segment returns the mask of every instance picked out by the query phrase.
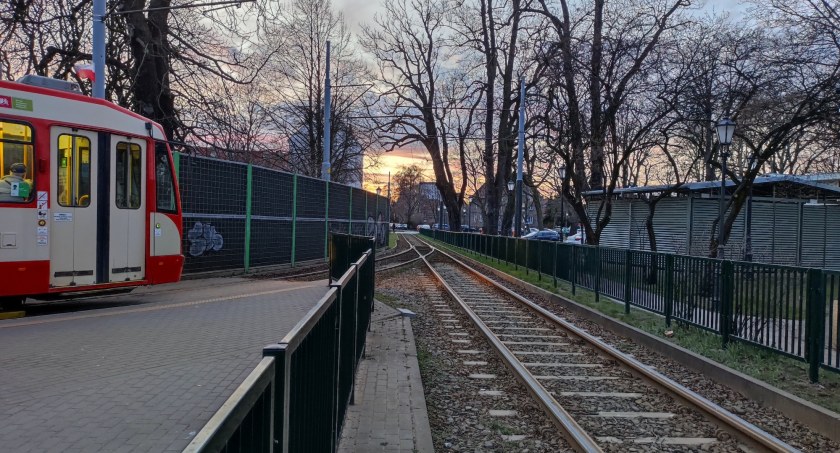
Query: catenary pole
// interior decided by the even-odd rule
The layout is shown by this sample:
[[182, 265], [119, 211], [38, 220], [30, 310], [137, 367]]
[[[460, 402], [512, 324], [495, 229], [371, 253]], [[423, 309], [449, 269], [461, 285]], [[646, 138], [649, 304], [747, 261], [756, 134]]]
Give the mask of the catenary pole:
[[323, 153], [323, 158], [321, 175], [323, 180], [330, 181], [331, 177], [330, 153], [331, 149], [331, 91], [330, 68], [330, 41], [326, 41], [326, 64], [325, 87], [325, 99], [324, 122]]
[[95, 79], [93, 85], [93, 97], [103, 99], [105, 98], [105, 27], [104, 23], [106, 6], [106, 0], [94, 0], [93, 7], [93, 19], [92, 23], [93, 45], [93, 59]]

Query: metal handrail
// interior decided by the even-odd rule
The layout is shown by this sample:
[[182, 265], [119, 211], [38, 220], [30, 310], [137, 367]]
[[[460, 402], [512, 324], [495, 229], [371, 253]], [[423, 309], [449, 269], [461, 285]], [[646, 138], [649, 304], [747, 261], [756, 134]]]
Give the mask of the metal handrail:
[[[335, 243], [346, 248], [338, 251], [338, 257], [346, 262], [352, 253], [357, 256], [341, 277], [333, 282], [327, 292], [283, 338], [279, 343], [266, 346], [263, 350], [263, 359], [188, 445], [184, 452], [223, 451], [227, 452], [276, 451], [281, 452], [304, 449], [308, 451], [336, 450], [342, 422], [341, 417], [349, 402], [356, 370], [363, 350], [370, 317], [374, 275], [375, 251], [370, 247], [361, 252], [361, 246], [372, 245], [370, 238], [342, 235], [348, 240]], [[359, 303], [364, 296], [366, 303]]]
[[[239, 427], [257, 401], [265, 394], [267, 388], [272, 394], [274, 390], [275, 359], [271, 357], [265, 357], [237, 388], [183, 451], [187, 453], [213, 451], [219, 451], [223, 449], [227, 441]], [[269, 398], [270, 402], [274, 400]]]

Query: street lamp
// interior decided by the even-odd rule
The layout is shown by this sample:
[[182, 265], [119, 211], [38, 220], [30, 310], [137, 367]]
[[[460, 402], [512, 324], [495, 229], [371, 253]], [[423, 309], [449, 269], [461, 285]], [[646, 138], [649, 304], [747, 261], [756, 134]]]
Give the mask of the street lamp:
[[[753, 190], [754, 178], [752, 183], [749, 185], [746, 212], [746, 232], [745, 239], [744, 258], [743, 256], [744, 261], [752, 261], [752, 236], [751, 232], [752, 218], [752, 212]], [[758, 164], [756, 157], [754, 154], [750, 156], [748, 166], [748, 172], [754, 171]]]
[[[512, 181], [508, 181], [507, 186], [510, 195], [513, 195], [514, 190], [516, 186], [515, 182], [511, 180]], [[514, 209], [514, 216], [518, 212], [515, 207]], [[507, 234], [506, 235], [510, 233], [510, 231], [509, 231], [505, 233]]]
[[[381, 187], [377, 187], [376, 190], [376, 196], [377, 194], [375, 210], [376, 214], [376, 217], [374, 221], [375, 223], [380, 221], [379, 201], [382, 190]], [[377, 224], [377, 228], [378, 230], [378, 226]]]
[[560, 206], [561, 228], [561, 239], [565, 242], [565, 202], [563, 190], [565, 180], [566, 172], [566, 166], [560, 166], [558, 170], [561, 182], [560, 191], [560, 200], [561, 208]]
[[720, 198], [720, 215], [718, 223], [718, 237], [717, 246], [718, 250], [717, 257], [723, 259], [724, 255], [723, 243], [724, 239], [725, 192], [727, 165], [727, 160], [729, 156], [729, 147], [731, 144], [736, 124], [734, 121], [727, 117], [725, 117], [718, 122], [716, 126], [716, 131], [718, 136], [722, 168]]
[[471, 211], [474, 198], [475, 197], [471, 196], [468, 201], [468, 213], [467, 224], [468, 228], [470, 231], [472, 230], [471, 225]]

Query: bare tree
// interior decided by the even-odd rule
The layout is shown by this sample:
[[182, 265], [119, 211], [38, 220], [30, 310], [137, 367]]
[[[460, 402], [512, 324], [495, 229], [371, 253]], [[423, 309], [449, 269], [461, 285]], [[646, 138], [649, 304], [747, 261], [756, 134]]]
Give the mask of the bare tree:
[[[610, 221], [612, 209], [611, 196], [618, 182], [623, 165], [647, 134], [657, 126], [668, 113], [669, 107], [657, 108], [656, 112], [619, 134], [619, 120], [629, 105], [652, 85], [646, 74], [655, 69], [654, 58], [664, 38], [680, 25], [679, 12], [689, 4], [683, 0], [666, 1], [636, 0], [629, 2], [609, 2], [605, 0], [595, 0], [590, 8], [576, 10], [565, 0], [560, 0], [558, 9], [550, 5], [545, 0], [538, 0], [539, 7], [525, 10], [546, 17], [551, 23], [555, 36], [553, 41], [541, 50], [541, 58], [554, 63], [553, 70], [552, 104], [561, 110], [556, 118], [565, 124], [553, 127], [558, 144], [554, 149], [561, 154], [569, 175], [563, 188], [563, 195], [583, 223], [588, 243], [598, 243], [601, 233]], [[590, 189], [603, 191], [603, 200], [594, 219], [587, 212], [583, 194]]]
[[278, 136], [287, 137], [287, 146], [278, 155], [286, 169], [311, 176], [319, 177], [323, 160], [326, 59], [326, 42], [331, 41], [331, 80], [334, 87], [331, 96], [331, 141], [330, 145], [331, 179], [341, 182], [358, 182], [362, 179], [363, 153], [372, 151], [373, 143], [369, 138], [363, 116], [363, 98], [370, 88], [367, 71], [353, 48], [353, 37], [343, 16], [333, 10], [329, 0], [294, 0], [287, 3], [278, 14], [274, 23], [268, 25], [268, 51], [277, 47], [284, 48], [268, 64], [258, 80], [268, 91], [262, 100], [270, 117], [271, 127]]
[[419, 214], [421, 198], [420, 187], [423, 177], [423, 170], [419, 165], [413, 164], [414, 165], [400, 167], [394, 176], [394, 180], [396, 201], [394, 204], [394, 214], [400, 222], [407, 223], [411, 228], [420, 222]]
[[[788, 8], [774, 3], [774, 7], [767, 9], [759, 26], [762, 32], [755, 48], [740, 66], [745, 69], [733, 73], [731, 77], [739, 81], [737, 90], [730, 90], [725, 112], [738, 122], [735, 141], [743, 150], [744, 155], [753, 156], [757, 165], [741, 174], [735, 169], [730, 168], [726, 176], [735, 182], [724, 219], [717, 219], [716, 224], [723, 221], [723, 242], [727, 241], [735, 221], [748, 197], [749, 190], [760, 171], [770, 159], [790, 148], [791, 144], [828, 124], [837, 124], [837, 107], [840, 101], [836, 88], [840, 82], [840, 46], [836, 46], [837, 22], [812, 21], [808, 19], [826, 13], [823, 2], [802, 1], [792, 3], [803, 12], [810, 12], [808, 17], [792, 14]], [[714, 234], [710, 239], [709, 256], [717, 256], [719, 248], [718, 239]]]
[[[447, 77], [443, 63], [445, 50], [447, 9], [444, 2], [436, 0], [389, 0], [384, 3], [385, 14], [376, 17], [375, 24], [365, 28], [361, 45], [378, 60], [377, 82], [383, 88], [375, 107], [380, 137], [388, 150], [416, 143], [422, 144], [431, 158], [436, 186], [447, 209], [450, 229], [460, 229], [460, 211], [463, 201], [463, 182], [459, 191], [455, 189], [457, 173], [452, 171], [452, 160], [462, 160], [466, 147], [461, 147], [471, 126], [462, 123], [460, 130], [463, 134], [453, 136], [453, 128], [457, 130], [458, 124], [451, 121], [450, 115], [460, 108], [459, 100], [445, 96], [447, 84], [458, 86], [460, 77]], [[450, 155], [453, 137], [459, 145], [456, 151], [460, 154], [457, 159]], [[461, 93], [461, 89], [452, 89], [448, 93]]]

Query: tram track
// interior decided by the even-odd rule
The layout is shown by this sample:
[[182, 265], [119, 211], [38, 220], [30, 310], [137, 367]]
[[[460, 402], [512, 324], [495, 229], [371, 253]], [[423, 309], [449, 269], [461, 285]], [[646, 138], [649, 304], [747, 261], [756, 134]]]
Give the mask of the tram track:
[[[721, 407], [684, 387], [644, 364], [497, 283], [448, 254], [426, 244], [430, 254], [423, 258], [424, 262], [503, 360], [565, 434], [577, 451], [625, 451], [629, 449], [657, 451], [744, 451], [796, 451], [795, 449]], [[421, 240], [413, 238], [411, 242], [416, 248]]]
[[[407, 266], [419, 261], [423, 256], [428, 254], [432, 251], [431, 247], [419, 240], [416, 244], [408, 241], [407, 237], [413, 235], [398, 235], [403, 238], [398, 240], [398, 244], [394, 252], [376, 259], [376, 273], [383, 272]], [[286, 279], [308, 278], [318, 276], [326, 277], [329, 269], [326, 266], [322, 269], [302, 273], [292, 274], [288, 274], [277, 277], [272, 277], [271, 280]], [[406, 246], [402, 246], [401, 242], [405, 242]]]

